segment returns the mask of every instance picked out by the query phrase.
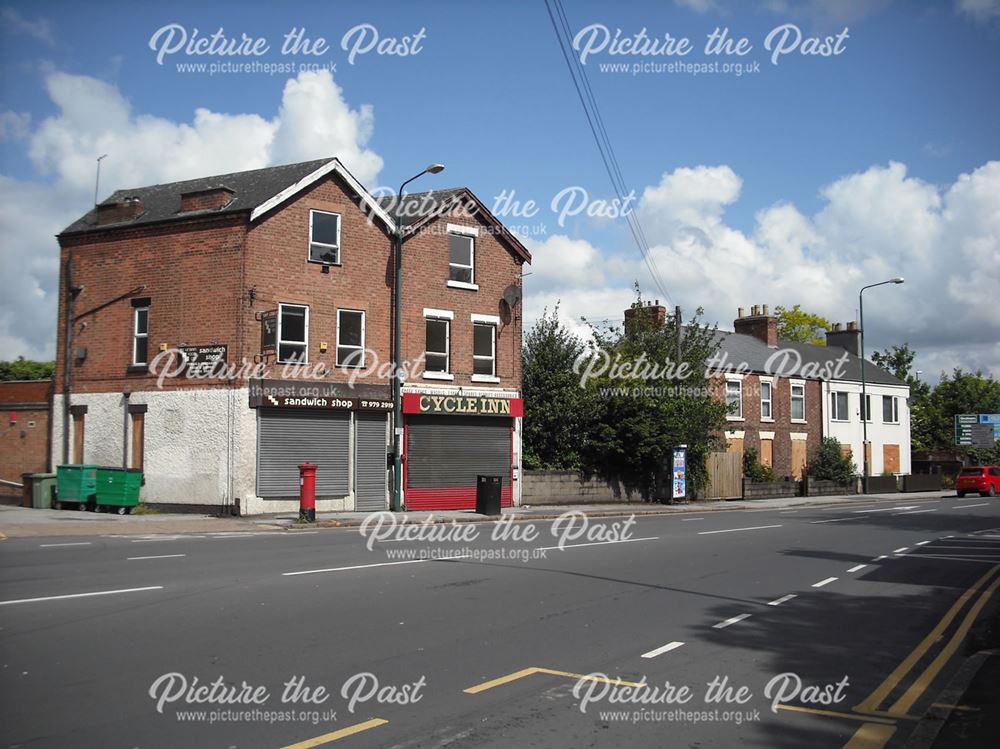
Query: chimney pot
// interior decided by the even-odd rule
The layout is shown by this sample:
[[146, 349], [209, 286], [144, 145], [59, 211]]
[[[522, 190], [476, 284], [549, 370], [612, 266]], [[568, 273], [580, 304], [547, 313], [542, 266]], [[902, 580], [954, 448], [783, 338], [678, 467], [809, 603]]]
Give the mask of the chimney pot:
[[744, 316], [744, 308], [739, 306], [738, 311], [738, 318], [743, 318]]
[[857, 325], [855, 321], [851, 321], [847, 323], [847, 330], [853, 331], [857, 330]]
[[769, 305], [765, 304], [763, 306], [763, 314], [764, 316], [768, 316], [769, 312]]

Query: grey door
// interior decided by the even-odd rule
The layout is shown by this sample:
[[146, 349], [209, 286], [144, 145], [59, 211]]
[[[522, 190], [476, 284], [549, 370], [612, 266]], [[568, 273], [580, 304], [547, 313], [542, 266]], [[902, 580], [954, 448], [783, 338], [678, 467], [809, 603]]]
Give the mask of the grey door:
[[355, 445], [355, 478], [356, 510], [366, 512], [385, 510], [387, 506], [387, 484], [388, 420], [386, 414], [358, 411], [355, 415], [356, 430]]
[[309, 462], [317, 464], [316, 485], [316, 498], [341, 498], [349, 494], [348, 475], [350, 448], [350, 413], [346, 411], [332, 411], [301, 409], [269, 409], [261, 408], [258, 416], [257, 495], [263, 498], [297, 498], [299, 494], [299, 464]]

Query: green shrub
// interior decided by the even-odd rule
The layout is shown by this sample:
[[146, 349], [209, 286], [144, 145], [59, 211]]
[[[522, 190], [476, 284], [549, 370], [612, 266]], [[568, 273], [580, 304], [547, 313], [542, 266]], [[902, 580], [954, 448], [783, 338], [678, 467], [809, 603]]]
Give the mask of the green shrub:
[[762, 483], [775, 481], [775, 475], [772, 467], [763, 465], [759, 462], [758, 455], [756, 448], [749, 447], [744, 450], [743, 459], [743, 471], [745, 477], [754, 483]]
[[854, 465], [851, 458], [843, 454], [840, 442], [836, 439], [831, 437], [822, 438], [821, 443], [814, 452], [807, 466], [808, 475], [817, 479], [834, 481], [839, 484], [848, 484], [854, 477]]

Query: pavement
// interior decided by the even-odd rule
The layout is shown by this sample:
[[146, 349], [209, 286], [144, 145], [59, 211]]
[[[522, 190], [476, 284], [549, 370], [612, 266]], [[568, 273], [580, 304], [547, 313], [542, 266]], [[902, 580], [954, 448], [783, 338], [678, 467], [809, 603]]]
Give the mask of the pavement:
[[[935, 705], [973, 715], [960, 683], [972, 650], [992, 645], [986, 633], [1000, 582], [1000, 501], [938, 494], [770, 505], [724, 511], [686, 506], [657, 514], [556, 520], [540, 516], [475, 523], [388, 523], [363, 535], [358, 528], [313, 528], [289, 533], [277, 520], [227, 519], [238, 526], [181, 533], [156, 516], [123, 518], [143, 524], [74, 536], [20, 536], [0, 540], [0, 691], [17, 698], [0, 700], [0, 742], [15, 747], [414, 747], [614, 747], [923, 748], [948, 733], [921, 738], [920, 728]], [[986, 724], [962, 746], [983, 746], [995, 724]]]

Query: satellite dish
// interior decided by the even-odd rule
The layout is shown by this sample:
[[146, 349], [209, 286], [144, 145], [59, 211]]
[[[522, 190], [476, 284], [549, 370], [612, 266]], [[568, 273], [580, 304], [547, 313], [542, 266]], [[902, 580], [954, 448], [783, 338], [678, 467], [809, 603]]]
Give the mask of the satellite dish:
[[503, 294], [503, 300], [512, 308], [516, 307], [520, 302], [522, 298], [522, 290], [520, 286], [512, 284], [506, 288]]

